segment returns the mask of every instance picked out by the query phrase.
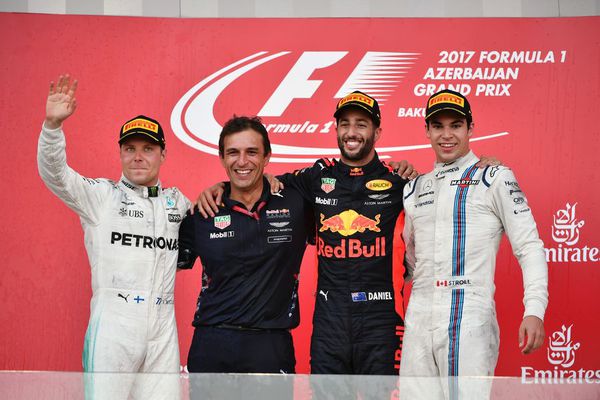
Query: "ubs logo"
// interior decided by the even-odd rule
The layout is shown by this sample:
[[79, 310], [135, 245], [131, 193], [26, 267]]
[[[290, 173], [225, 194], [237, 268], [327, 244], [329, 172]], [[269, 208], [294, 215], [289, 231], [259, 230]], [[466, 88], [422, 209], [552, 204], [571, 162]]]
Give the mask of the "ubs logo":
[[132, 209], [122, 208], [119, 210], [119, 214], [123, 217], [130, 216], [128, 217], [137, 218], [143, 218], [144, 214], [142, 210], [134, 210]]

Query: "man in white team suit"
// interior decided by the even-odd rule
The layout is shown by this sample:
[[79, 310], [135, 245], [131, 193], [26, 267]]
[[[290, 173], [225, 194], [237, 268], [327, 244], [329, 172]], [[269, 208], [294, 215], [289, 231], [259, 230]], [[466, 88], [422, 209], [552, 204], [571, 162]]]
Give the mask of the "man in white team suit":
[[[499, 350], [499, 336], [494, 303], [494, 279], [496, 256], [501, 237], [505, 231], [523, 272], [525, 310], [519, 333], [520, 347], [525, 355], [540, 347], [544, 339], [543, 320], [548, 301], [547, 280], [547, 267], [543, 245], [526, 199], [510, 169], [503, 166], [476, 167], [479, 160], [468, 148], [473, 129], [470, 104], [462, 94], [445, 89], [430, 97], [426, 110], [426, 134], [437, 157], [434, 171], [418, 177], [404, 188], [405, 225], [403, 234], [406, 244], [406, 266], [413, 283], [407, 312], [400, 373], [402, 380], [399, 394], [406, 399], [485, 399], [489, 393], [489, 380], [460, 378], [466, 376], [493, 376]], [[419, 381], [419, 377], [436, 377]]]
[[[190, 205], [189, 201], [177, 188], [163, 188], [158, 178], [160, 168], [166, 157], [164, 134], [159, 122], [144, 116], [138, 116], [125, 123], [121, 129], [119, 139], [122, 176], [118, 181], [84, 178], [68, 166], [66, 161], [65, 142], [62, 124], [76, 109], [75, 93], [78, 81], [71, 82], [69, 75], [60, 77], [56, 85], [52, 81], [46, 107], [46, 116], [39, 139], [38, 150], [38, 164], [39, 172], [47, 187], [80, 216], [92, 275], [91, 314], [84, 345], [83, 366], [87, 376], [85, 382], [86, 398], [128, 399], [174, 399], [180, 397], [178, 376], [180, 361], [174, 309], [174, 287], [178, 246], [178, 231], [180, 223]], [[137, 374], [150, 372], [159, 374]]]

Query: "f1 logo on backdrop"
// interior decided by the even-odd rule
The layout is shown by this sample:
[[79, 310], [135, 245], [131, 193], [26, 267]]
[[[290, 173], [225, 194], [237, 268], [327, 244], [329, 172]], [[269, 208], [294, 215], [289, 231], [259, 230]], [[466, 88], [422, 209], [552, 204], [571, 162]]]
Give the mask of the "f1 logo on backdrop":
[[[232, 63], [203, 79], [184, 94], [176, 104], [171, 115], [171, 125], [178, 138], [190, 147], [209, 154], [218, 155], [218, 138], [224, 121], [218, 121], [215, 115], [215, 108], [220, 102], [220, 98], [229, 86], [252, 71], [275, 61], [291, 57], [298, 57], [285, 76], [264, 75], [260, 78], [267, 81], [277, 79], [281, 82], [260, 107], [252, 113], [262, 118], [272, 143], [271, 162], [284, 162], [309, 163], [320, 157], [336, 157], [339, 153], [338, 147], [319, 147], [323, 142], [336, 143], [335, 139], [323, 140], [325, 134], [336, 134], [332, 116], [322, 121], [309, 120], [309, 115], [294, 115], [287, 110], [296, 101], [319, 98], [331, 98], [330, 106], [332, 115], [335, 100], [355, 90], [361, 90], [377, 98], [382, 108], [391, 99], [404, 78], [418, 60], [420, 53], [389, 52], [366, 52], [336, 92], [325, 93], [321, 88], [325, 80], [313, 78], [316, 73], [326, 73], [328, 81], [341, 80], [339, 70], [335, 65], [348, 56], [349, 51], [305, 51], [298, 55], [290, 51], [275, 52], [261, 51]], [[421, 144], [389, 147], [377, 147], [380, 154], [430, 147]], [[300, 144], [290, 145], [292, 141], [289, 134], [302, 135]], [[237, 110], [229, 110], [230, 116]]]

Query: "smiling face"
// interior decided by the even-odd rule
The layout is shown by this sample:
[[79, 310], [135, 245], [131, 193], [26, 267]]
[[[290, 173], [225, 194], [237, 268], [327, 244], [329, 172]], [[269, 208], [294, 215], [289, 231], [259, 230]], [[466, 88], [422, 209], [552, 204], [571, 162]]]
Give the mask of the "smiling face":
[[449, 163], [469, 153], [469, 142], [472, 132], [474, 124], [468, 125], [465, 117], [453, 111], [443, 111], [435, 114], [427, 121], [426, 130], [426, 136], [430, 139], [432, 147], [436, 154], [436, 162]]
[[375, 151], [374, 147], [374, 143], [378, 140], [381, 133], [381, 128], [376, 128], [369, 114], [365, 111], [355, 108], [350, 108], [340, 113], [336, 126], [338, 144], [341, 154], [341, 160], [346, 164], [352, 166], [361, 166], [367, 164], [374, 156]]
[[157, 185], [160, 168], [165, 159], [166, 151], [162, 149], [160, 145], [145, 140], [135, 136], [123, 142], [120, 146], [120, 159], [124, 176], [131, 182], [137, 185], [146, 186], [153, 186]]
[[262, 192], [262, 181], [264, 168], [268, 163], [271, 154], [265, 154], [262, 136], [257, 132], [251, 129], [247, 129], [242, 131], [225, 136], [223, 140], [223, 153], [221, 157], [221, 162], [226, 171], [231, 183], [231, 197], [234, 198], [240, 193], [250, 193], [256, 191]]

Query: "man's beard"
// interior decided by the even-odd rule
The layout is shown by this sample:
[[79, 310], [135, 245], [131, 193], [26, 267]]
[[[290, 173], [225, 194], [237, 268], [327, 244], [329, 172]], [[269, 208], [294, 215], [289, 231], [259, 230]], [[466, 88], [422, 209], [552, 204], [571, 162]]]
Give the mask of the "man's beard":
[[[374, 147], [374, 134], [364, 139], [362, 148], [356, 153], [350, 154], [345, 150], [343, 138], [339, 137], [337, 138], [338, 142], [338, 146], [343, 157], [344, 158], [351, 161], [360, 161], [366, 158]], [[345, 137], [353, 137], [348, 135]]]

